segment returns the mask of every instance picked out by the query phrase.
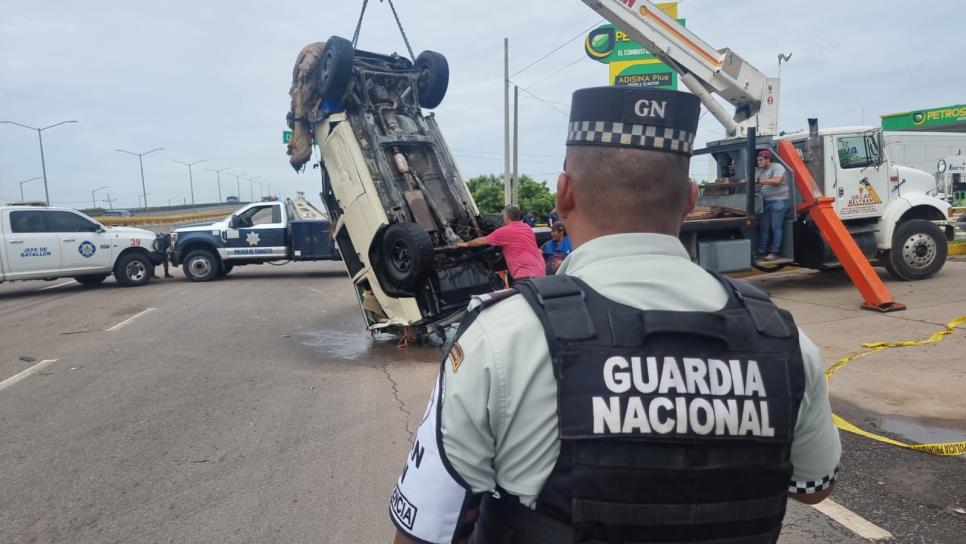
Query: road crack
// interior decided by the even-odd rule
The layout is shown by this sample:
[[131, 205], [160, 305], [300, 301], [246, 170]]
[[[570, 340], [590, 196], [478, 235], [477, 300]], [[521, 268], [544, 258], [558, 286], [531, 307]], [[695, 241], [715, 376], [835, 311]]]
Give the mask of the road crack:
[[409, 442], [412, 443], [414, 439], [414, 433], [410, 427], [410, 421], [412, 418], [412, 413], [407, 408], [404, 402], [399, 395], [399, 388], [398, 384], [391, 375], [388, 368], [389, 363], [382, 364], [382, 370], [391, 386], [392, 391], [392, 395], [398, 405], [400, 412], [405, 415], [404, 419], [405, 423], [404, 427], [409, 437]]

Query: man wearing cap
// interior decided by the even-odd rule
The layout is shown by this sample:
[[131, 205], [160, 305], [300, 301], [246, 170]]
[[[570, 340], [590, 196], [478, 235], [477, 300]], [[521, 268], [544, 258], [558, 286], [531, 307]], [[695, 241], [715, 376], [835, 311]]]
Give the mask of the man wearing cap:
[[761, 256], [763, 261], [774, 261], [779, 259], [782, 244], [784, 219], [789, 205], [790, 197], [789, 187], [785, 180], [785, 168], [780, 164], [773, 161], [774, 157], [769, 150], [760, 150], [756, 156], [757, 164], [755, 177], [756, 189], [763, 197], [763, 210], [759, 217], [759, 237], [757, 254]]
[[788, 497], [814, 504], [832, 492], [841, 448], [830, 410], [819, 350], [765, 294], [749, 285], [710, 274], [692, 262], [677, 236], [683, 218], [695, 205], [697, 189], [686, 177], [700, 103], [693, 95], [672, 91], [605, 87], [578, 90], [573, 95], [565, 167], [557, 183], [557, 207], [575, 247], [556, 275], [519, 282], [514, 288], [474, 299], [446, 358], [406, 463], [391, 497], [390, 516], [397, 529], [396, 542], [551, 543], [685, 542], [774, 543], [778, 538]]
[[558, 220], [551, 228], [551, 239], [546, 242], [542, 247], [543, 254], [547, 264], [547, 274], [554, 274], [562, 262], [572, 251], [572, 244], [569, 237], [566, 233], [564, 224]]

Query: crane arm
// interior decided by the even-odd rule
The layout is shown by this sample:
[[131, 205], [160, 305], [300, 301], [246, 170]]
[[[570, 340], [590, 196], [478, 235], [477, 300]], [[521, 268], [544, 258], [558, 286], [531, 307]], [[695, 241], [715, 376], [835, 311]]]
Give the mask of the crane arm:
[[[729, 49], [716, 50], [691, 31], [680, 25], [651, 2], [644, 0], [581, 0], [590, 8], [641, 44], [657, 58], [679, 73], [682, 83], [698, 97], [709, 111], [722, 123], [729, 135], [742, 136], [748, 126], [756, 127], [759, 134], [777, 134], [779, 79], [767, 77]], [[733, 115], [728, 114], [711, 94], [716, 94], [736, 108]]]

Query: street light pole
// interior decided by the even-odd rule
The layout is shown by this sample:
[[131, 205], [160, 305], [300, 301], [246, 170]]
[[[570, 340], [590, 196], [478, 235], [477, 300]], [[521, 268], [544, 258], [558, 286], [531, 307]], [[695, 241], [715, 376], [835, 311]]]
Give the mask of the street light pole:
[[96, 204], [95, 193], [100, 190], [106, 189], [109, 187], [107, 186], [102, 186], [91, 191], [92, 197], [92, 208], [96, 208], [97, 206]]
[[147, 194], [143, 169], [143, 163], [142, 156], [165, 149], [162, 146], [143, 153], [137, 153], [121, 149], [115, 149], [115, 151], [121, 152], [132, 155], [137, 156], [139, 160], [140, 171], [142, 184], [142, 192], [144, 203], [144, 208], [147, 209], [147, 200], [146, 198]]
[[[138, 195], [137, 194], [138, 198], [139, 207], [143, 207], [141, 206], [142, 195]], [[151, 193], [148, 193], [143, 196], [145, 205], [144, 204], [143, 209], [146, 210], [146, 195]]]
[[207, 161], [205, 160], [200, 160], [190, 163], [185, 162], [176, 160], [171, 161], [177, 163], [184, 165], [188, 167], [189, 175], [189, 181], [192, 203], [193, 207], [195, 204], [195, 198], [193, 188], [193, 183], [192, 166]]
[[241, 201], [240, 180], [241, 177], [247, 175], [247, 171], [246, 173], [234, 174], [229, 174], [237, 178], [236, 179], [236, 188], [237, 194], [239, 201]]
[[222, 196], [220, 180], [220, 172], [230, 170], [231, 167], [227, 167], [217, 170], [208, 168], [207, 170], [211, 171], [216, 173], [218, 182], [218, 192], [219, 196], [218, 198], [218, 202], [222, 202]]
[[42, 164], [42, 170], [44, 183], [45, 197], [45, 201], [49, 206], [50, 202], [46, 171], [42, 137], [42, 131], [64, 124], [71, 123], [77, 123], [77, 120], [67, 120], [46, 127], [38, 128], [12, 121], [0, 121], [0, 124], [11, 124], [37, 131], [40, 148], [40, 152]]
[[24, 201], [23, 185], [28, 182], [36, 180], [43, 179], [42, 177], [35, 177], [19, 182], [20, 186], [21, 201]]

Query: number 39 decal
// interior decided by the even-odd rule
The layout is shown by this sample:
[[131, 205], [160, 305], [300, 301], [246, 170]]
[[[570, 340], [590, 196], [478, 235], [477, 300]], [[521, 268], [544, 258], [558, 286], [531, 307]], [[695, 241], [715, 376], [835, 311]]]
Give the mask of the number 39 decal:
[[131, 242], [131, 246], [141, 246], [141, 240], [139, 239], [132, 239]]

